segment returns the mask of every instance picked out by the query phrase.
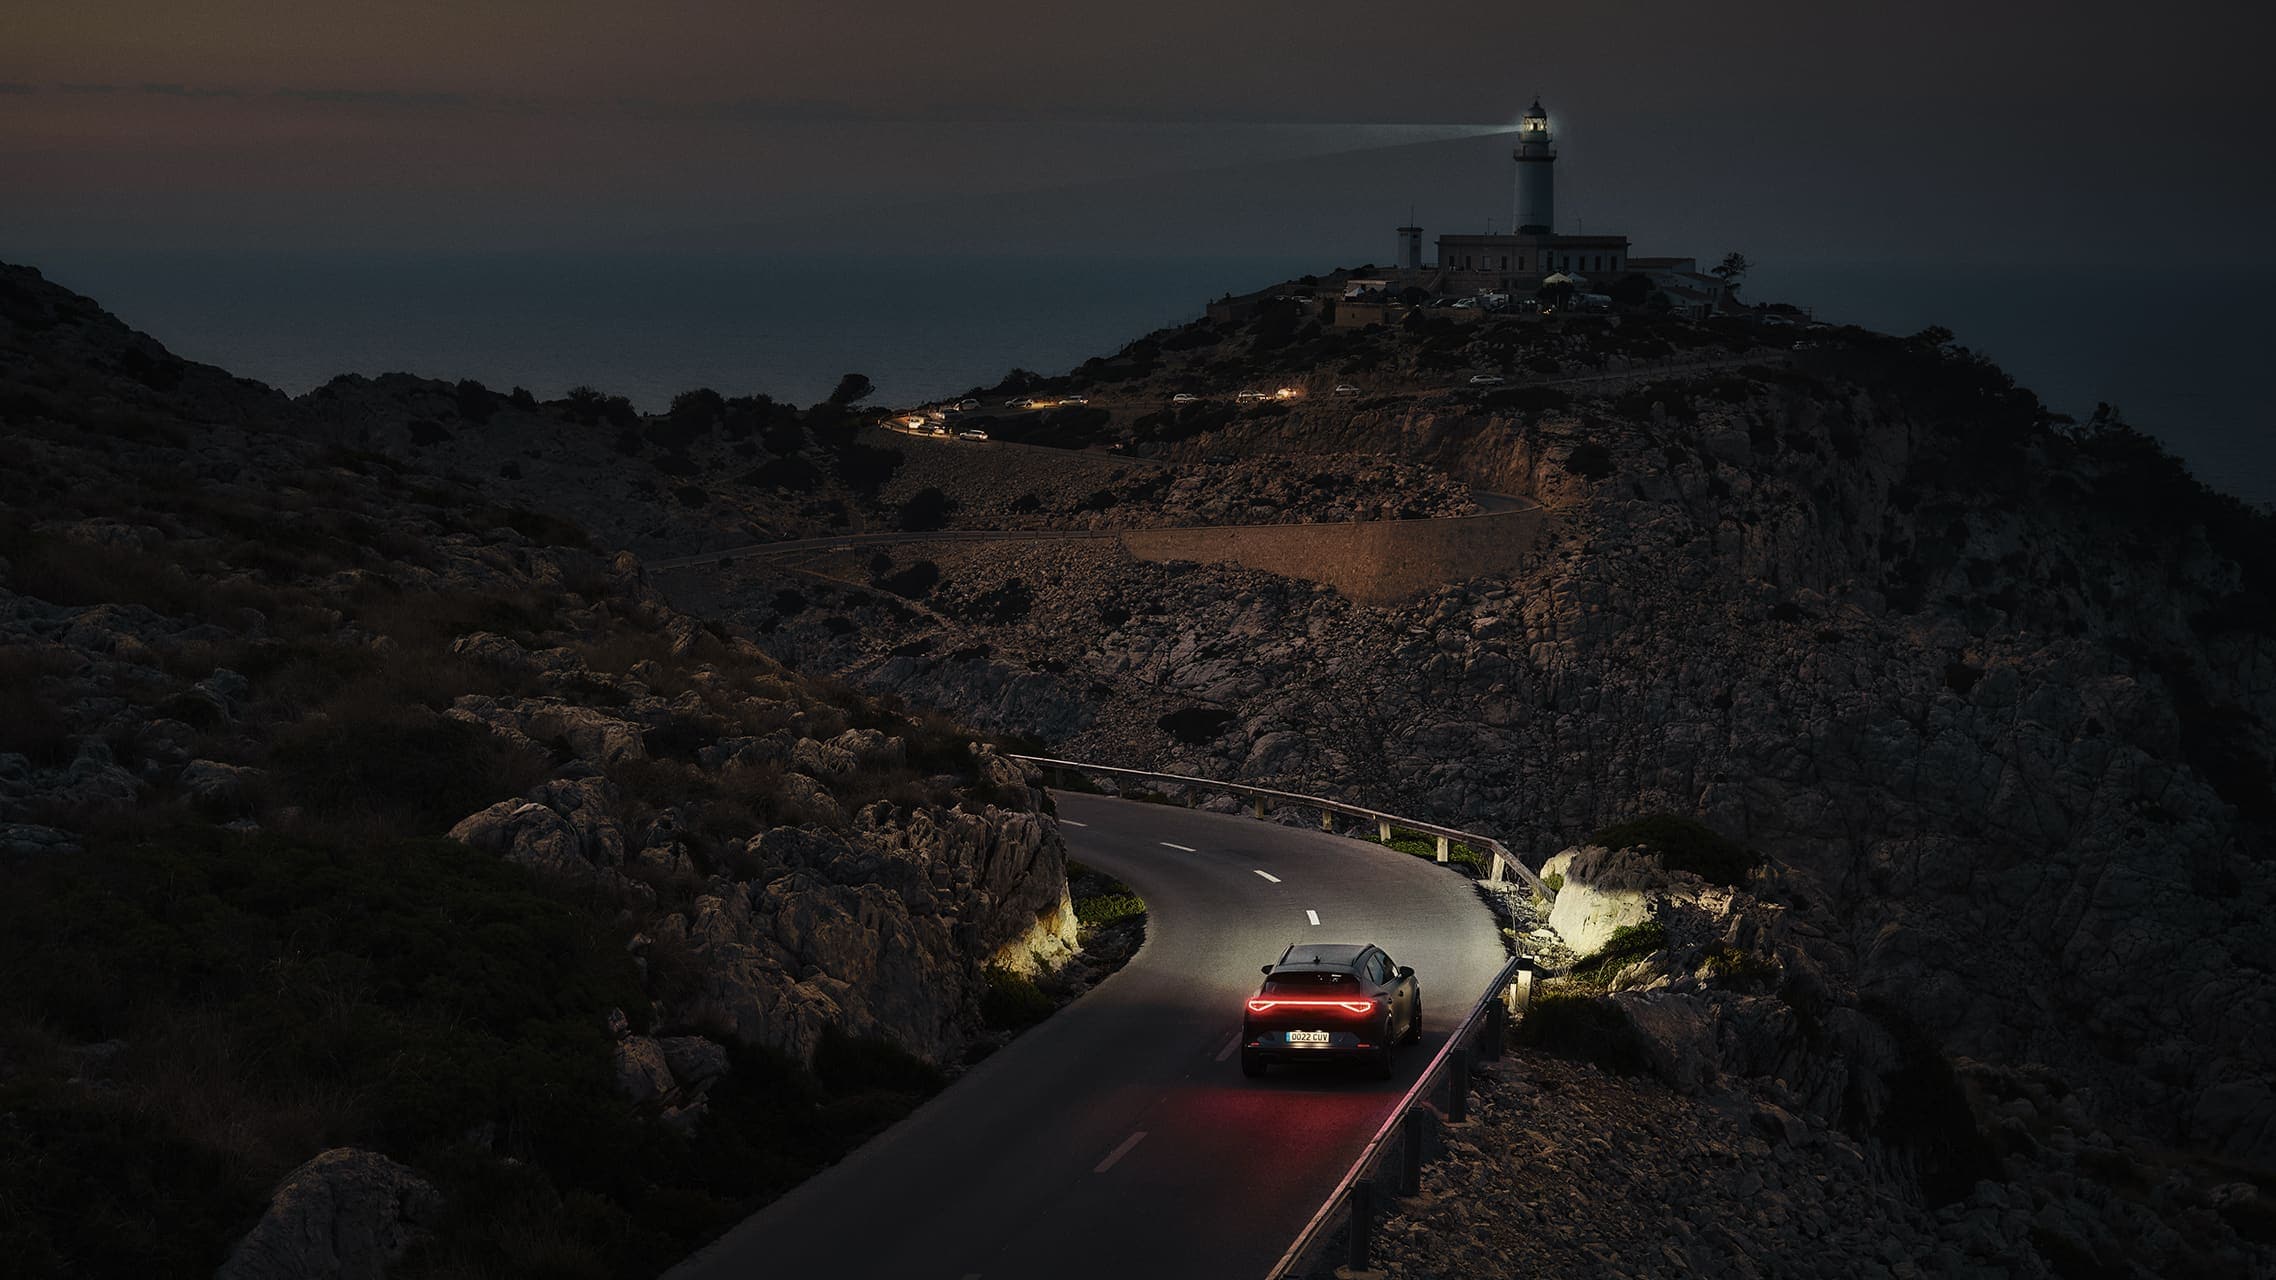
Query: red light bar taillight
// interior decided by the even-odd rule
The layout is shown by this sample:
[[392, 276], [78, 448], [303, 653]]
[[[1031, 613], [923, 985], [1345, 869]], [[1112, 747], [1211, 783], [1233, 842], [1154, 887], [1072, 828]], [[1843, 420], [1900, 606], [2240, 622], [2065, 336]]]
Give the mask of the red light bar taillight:
[[1263, 1014], [1278, 1008], [1304, 1008], [1337, 1009], [1356, 1014], [1366, 1014], [1374, 1011], [1376, 1006], [1373, 1000], [1344, 1000], [1260, 997], [1250, 999], [1245, 1003], [1249, 1012]]

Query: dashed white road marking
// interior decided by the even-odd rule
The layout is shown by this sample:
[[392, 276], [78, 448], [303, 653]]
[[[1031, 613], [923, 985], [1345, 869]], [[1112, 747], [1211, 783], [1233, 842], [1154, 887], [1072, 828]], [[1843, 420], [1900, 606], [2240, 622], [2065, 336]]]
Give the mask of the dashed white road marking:
[[1307, 910], [1306, 914], [1310, 925], [1315, 926], [1320, 925], [1320, 920], [1318, 914], [1315, 910]]
[[1166, 847], [1186, 852], [1197, 852], [1197, 850], [1191, 847], [1166, 841], [1161, 841], [1160, 844]]
[[[1061, 817], [1057, 819], [1059, 825], [1071, 826], [1081, 828], [1087, 828], [1089, 824], [1074, 820]], [[967, 1280], [977, 1280], [973, 1277], [968, 1277]]]
[[1281, 883], [1280, 878], [1258, 868], [1254, 873], [1268, 881], [1274, 883]]
[[1226, 1061], [1239, 1046], [1241, 1036], [1237, 1033], [1228, 1039], [1229, 1040], [1216, 1056], [1215, 1060], [1220, 1063]]
[[1111, 1168], [1141, 1141], [1146, 1135], [1145, 1131], [1136, 1131], [1119, 1145], [1094, 1168], [1094, 1174], [1103, 1174]]

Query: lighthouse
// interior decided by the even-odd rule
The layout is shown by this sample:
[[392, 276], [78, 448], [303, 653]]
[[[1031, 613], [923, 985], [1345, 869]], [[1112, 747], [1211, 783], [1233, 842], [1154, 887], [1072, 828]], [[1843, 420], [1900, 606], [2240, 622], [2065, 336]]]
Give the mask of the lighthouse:
[[1522, 118], [1513, 158], [1516, 163], [1516, 193], [1514, 225], [1518, 235], [1553, 233], [1555, 151], [1546, 113], [1537, 98]]

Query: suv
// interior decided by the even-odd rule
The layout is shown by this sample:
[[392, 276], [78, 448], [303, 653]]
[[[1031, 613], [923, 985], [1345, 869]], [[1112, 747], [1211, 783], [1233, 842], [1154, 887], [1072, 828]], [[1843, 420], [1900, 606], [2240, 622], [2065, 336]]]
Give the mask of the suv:
[[1277, 963], [1262, 966], [1266, 978], [1257, 995], [1247, 1001], [1241, 1041], [1241, 1067], [1245, 1077], [1262, 1077], [1271, 1064], [1311, 1060], [1358, 1061], [1378, 1080], [1392, 1076], [1394, 1043], [1413, 1043], [1420, 1038], [1423, 1014], [1419, 983], [1410, 968], [1397, 966], [1382, 949], [1371, 944], [1302, 944], [1288, 946]]

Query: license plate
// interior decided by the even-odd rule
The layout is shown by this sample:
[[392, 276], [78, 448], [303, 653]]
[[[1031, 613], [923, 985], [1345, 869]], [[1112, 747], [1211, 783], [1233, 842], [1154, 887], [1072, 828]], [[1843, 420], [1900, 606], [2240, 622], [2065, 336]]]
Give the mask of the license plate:
[[1291, 1046], [1304, 1045], [1326, 1046], [1330, 1041], [1330, 1033], [1323, 1030], [1307, 1031], [1300, 1030], [1287, 1032], [1287, 1041]]

